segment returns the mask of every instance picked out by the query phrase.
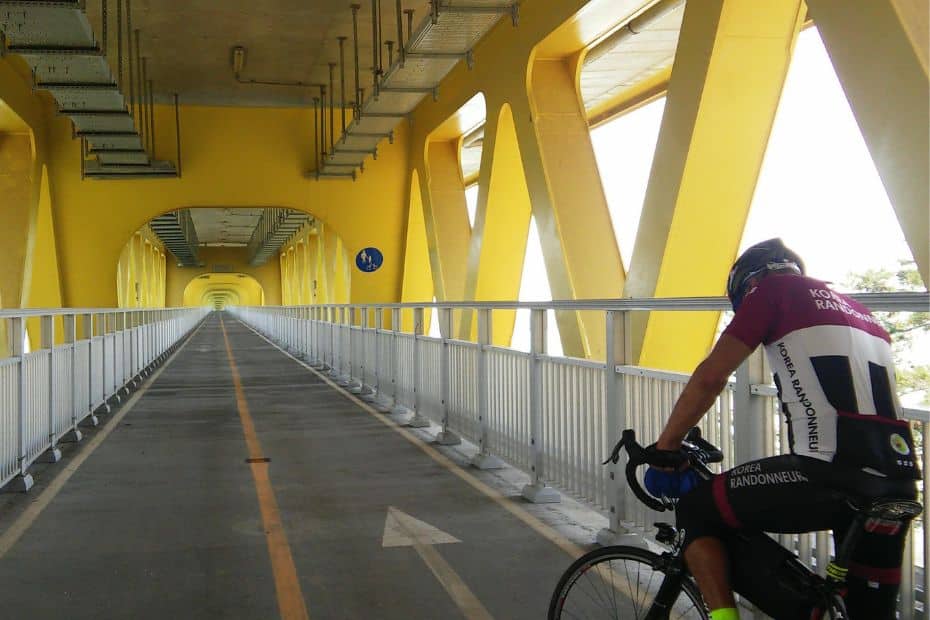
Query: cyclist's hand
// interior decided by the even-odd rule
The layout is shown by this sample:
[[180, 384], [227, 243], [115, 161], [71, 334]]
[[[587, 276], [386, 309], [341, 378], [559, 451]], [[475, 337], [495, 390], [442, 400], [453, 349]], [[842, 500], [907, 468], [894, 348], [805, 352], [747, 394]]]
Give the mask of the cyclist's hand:
[[680, 449], [676, 450], [663, 450], [656, 447], [655, 443], [645, 448], [645, 462], [654, 468], [670, 471], [675, 471], [685, 469], [689, 466], [688, 458], [684, 451]]
[[679, 498], [691, 490], [702, 480], [694, 470], [689, 469], [682, 471], [670, 471], [649, 466], [644, 477], [644, 485], [647, 491], [655, 497]]

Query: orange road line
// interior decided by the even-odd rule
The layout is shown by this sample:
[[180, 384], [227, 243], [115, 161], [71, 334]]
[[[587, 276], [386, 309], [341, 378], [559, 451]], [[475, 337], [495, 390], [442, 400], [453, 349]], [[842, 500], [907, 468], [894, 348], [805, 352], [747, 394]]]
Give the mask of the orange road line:
[[375, 409], [338, 385], [324, 375], [289, 353], [265, 336], [238, 318], [238, 322], [316, 376], [346, 399], [354, 403], [371, 416], [401, 436], [461, 480], [496, 503], [545, 538], [560, 548], [573, 558], [577, 559], [586, 553], [585, 549], [573, 542], [549, 525], [520, 506], [509, 497], [480, 480], [457, 464], [451, 459], [407, 429], [400, 426], [398, 422], [378, 413]]
[[[280, 615], [283, 620], [310, 620], [284, 527], [269, 476], [267, 462], [252, 462], [250, 465], [257, 493], [269, 554], [271, 560]], [[221, 317], [220, 322], [235, 389], [237, 405], [250, 459], [261, 459], [263, 456], [261, 447], [248, 406], [225, 326]]]

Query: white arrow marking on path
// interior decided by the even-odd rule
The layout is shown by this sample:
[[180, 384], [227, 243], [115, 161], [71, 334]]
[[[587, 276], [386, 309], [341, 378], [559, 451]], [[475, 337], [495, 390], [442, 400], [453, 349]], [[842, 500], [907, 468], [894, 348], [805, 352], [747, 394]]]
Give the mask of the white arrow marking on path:
[[383, 537], [383, 547], [412, 546], [437, 578], [463, 614], [469, 620], [493, 620], [493, 618], [464, 582], [436, 550], [433, 545], [462, 542], [457, 538], [409, 515], [393, 507], [388, 507]]

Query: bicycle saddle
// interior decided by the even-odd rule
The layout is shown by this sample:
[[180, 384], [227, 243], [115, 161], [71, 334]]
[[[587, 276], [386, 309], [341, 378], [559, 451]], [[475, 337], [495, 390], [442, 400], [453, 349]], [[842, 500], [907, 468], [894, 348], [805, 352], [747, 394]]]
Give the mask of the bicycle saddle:
[[873, 501], [862, 510], [868, 517], [894, 521], [909, 521], [919, 515], [923, 511], [923, 507], [919, 502], [909, 499], [903, 499], [886, 497]]

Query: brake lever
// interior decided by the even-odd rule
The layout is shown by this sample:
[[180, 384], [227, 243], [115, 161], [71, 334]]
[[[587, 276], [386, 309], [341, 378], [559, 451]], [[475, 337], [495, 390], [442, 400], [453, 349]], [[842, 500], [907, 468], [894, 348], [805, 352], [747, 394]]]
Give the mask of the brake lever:
[[603, 465], [610, 463], [616, 464], [619, 460], [619, 456], [621, 451], [624, 447], [626, 438], [622, 437], [617, 443], [614, 447], [610, 455], [602, 464]]

